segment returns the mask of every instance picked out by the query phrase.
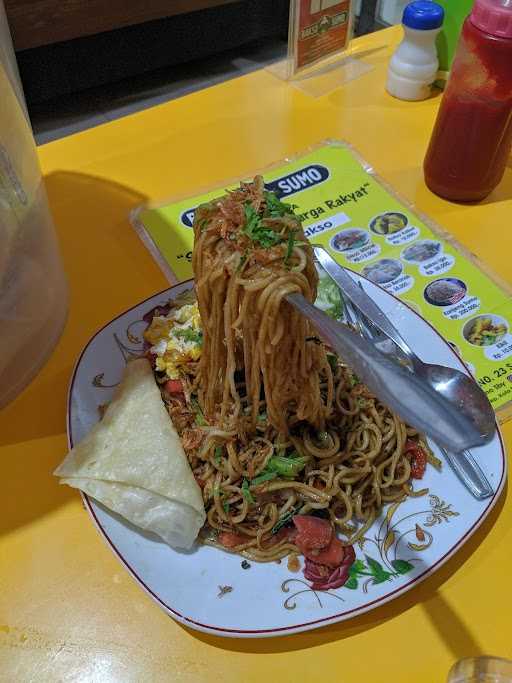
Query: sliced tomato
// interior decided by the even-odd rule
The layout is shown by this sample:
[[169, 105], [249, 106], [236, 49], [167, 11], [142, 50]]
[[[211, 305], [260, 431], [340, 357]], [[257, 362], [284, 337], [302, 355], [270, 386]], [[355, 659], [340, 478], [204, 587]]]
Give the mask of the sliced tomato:
[[177, 379], [170, 379], [165, 383], [164, 388], [167, 393], [171, 394], [178, 394], [183, 393], [183, 385], [181, 380]]
[[294, 515], [293, 520], [294, 524], [298, 532], [294, 541], [304, 555], [310, 550], [317, 550], [325, 548], [328, 546], [333, 536], [333, 529], [328, 521], [320, 518], [306, 515]]
[[345, 553], [345, 548], [339, 539], [334, 534], [327, 548], [319, 550], [311, 550], [304, 556], [321, 565], [326, 565], [330, 567], [339, 567], [343, 561]]
[[242, 545], [250, 541], [250, 537], [245, 535], [234, 532], [224, 531], [218, 534], [218, 540], [224, 547], [229, 548], [234, 548], [238, 546]]
[[426, 470], [427, 456], [423, 449], [415, 442], [409, 439], [406, 441], [405, 452], [406, 454], [410, 454], [411, 460], [411, 477], [415, 479], [422, 479]]

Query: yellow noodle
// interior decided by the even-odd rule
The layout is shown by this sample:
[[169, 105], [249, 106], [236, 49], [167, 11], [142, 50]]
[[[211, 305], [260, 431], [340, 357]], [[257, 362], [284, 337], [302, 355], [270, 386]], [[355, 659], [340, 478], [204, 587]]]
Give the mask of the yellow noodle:
[[[194, 473], [202, 487], [207, 515], [202, 541], [258, 561], [274, 561], [300, 551], [282, 526], [295, 514], [323, 514], [341, 534], [344, 544], [352, 544], [364, 537], [386, 503], [425, 493], [412, 490], [410, 441], [424, 449], [430, 462], [435, 462], [422, 438], [379, 402], [338, 358], [332, 368], [333, 354], [320, 342], [314, 329], [286, 300], [288, 294], [299, 291], [308, 301], [315, 301], [318, 279], [311, 251], [298, 220], [291, 213], [272, 214], [261, 176], [197, 210], [194, 223], [195, 242], [192, 261], [195, 279], [195, 291], [202, 323], [203, 341], [201, 358], [183, 376], [187, 399], [197, 400], [208, 424], [186, 428], [200, 436], [201, 446], [187, 448], [185, 429], [177, 423]], [[274, 457], [302, 458], [302, 468], [290, 478], [271, 468]], [[255, 224], [260, 236], [254, 236]]]

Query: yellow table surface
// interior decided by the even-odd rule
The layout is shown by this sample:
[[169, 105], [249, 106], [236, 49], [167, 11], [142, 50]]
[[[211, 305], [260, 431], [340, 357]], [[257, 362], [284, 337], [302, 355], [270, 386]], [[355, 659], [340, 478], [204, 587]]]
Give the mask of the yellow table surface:
[[[66, 453], [66, 393], [73, 365], [88, 337], [115, 315], [166, 286], [165, 279], [130, 226], [127, 213], [145, 199], [187, 193], [248, 172], [299, 151], [327, 137], [343, 138], [353, 143], [387, 181], [482, 258], [501, 276], [510, 278], [512, 168], [494, 194], [477, 206], [456, 206], [431, 195], [423, 183], [421, 165], [440, 98], [412, 104], [393, 99], [383, 91], [387, 62], [400, 34], [396, 27], [355, 41], [355, 52], [375, 69], [316, 100], [263, 70], [41, 147], [39, 153], [70, 284], [70, 312], [66, 329], [52, 357], [30, 386], [0, 414], [0, 455], [2, 483], [0, 514], [0, 681], [140, 682], [145, 681], [298, 681], [394, 683], [442, 683], [456, 658], [487, 653], [512, 657], [510, 625], [512, 506], [505, 493], [489, 518], [464, 548], [439, 571], [411, 592], [359, 618], [303, 634], [269, 639], [233, 640], [197, 633], [172, 621], [131, 579], [96, 532], [75, 491], [58, 485], [50, 473]], [[509, 446], [512, 441], [511, 422], [503, 430]]]

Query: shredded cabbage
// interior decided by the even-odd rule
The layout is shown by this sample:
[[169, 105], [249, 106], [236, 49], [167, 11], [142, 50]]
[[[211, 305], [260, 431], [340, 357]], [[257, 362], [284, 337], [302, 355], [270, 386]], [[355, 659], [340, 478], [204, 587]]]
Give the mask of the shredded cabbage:
[[327, 275], [320, 272], [317, 296], [315, 303], [315, 305], [322, 310], [328, 315], [334, 319], [338, 320], [343, 317], [343, 307], [341, 295], [339, 288], [335, 282]]

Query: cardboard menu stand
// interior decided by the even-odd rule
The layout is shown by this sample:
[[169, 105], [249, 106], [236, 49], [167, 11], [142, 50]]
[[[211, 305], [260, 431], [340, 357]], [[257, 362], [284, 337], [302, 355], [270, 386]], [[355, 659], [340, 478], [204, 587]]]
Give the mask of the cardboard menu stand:
[[292, 0], [290, 7], [289, 52], [289, 78], [334, 56], [341, 56], [349, 46], [352, 22], [352, 12], [353, 0], [344, 0], [340, 2], [335, 0]]
[[349, 81], [361, 76], [375, 68], [349, 54], [352, 29], [355, 0], [291, 0], [289, 29], [288, 54], [285, 60], [269, 66], [267, 70], [274, 75], [311, 96], [316, 97], [325, 95]]

